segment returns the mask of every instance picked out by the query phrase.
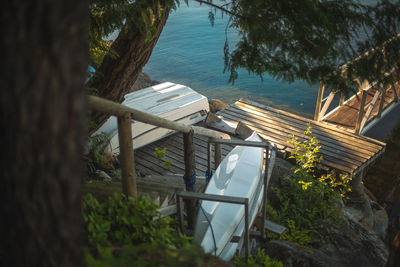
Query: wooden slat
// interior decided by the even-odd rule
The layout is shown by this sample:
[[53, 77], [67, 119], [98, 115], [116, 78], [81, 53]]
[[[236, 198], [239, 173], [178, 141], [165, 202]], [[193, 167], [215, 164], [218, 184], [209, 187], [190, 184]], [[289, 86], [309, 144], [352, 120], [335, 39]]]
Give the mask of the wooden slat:
[[[291, 138], [292, 137], [288, 134], [280, 134], [282, 133], [272, 131], [265, 128], [261, 128], [259, 124], [246, 120], [246, 122], [249, 126], [254, 128], [255, 129], [259, 132], [269, 137], [273, 137], [274, 138], [274, 142], [279, 142], [279, 144], [285, 145], [285, 143], [288, 148], [293, 148], [292, 145], [287, 143]], [[350, 167], [355, 168], [359, 166], [363, 161], [361, 160], [352, 159], [348, 157], [342, 157], [345, 156], [349, 156], [341, 153], [336, 153], [329, 150], [321, 146], [320, 153], [324, 157], [328, 156], [332, 158], [336, 158], [338, 162], [343, 161], [343, 164], [345, 164]], [[305, 139], [298, 136], [297, 136], [300, 141], [304, 141]]]

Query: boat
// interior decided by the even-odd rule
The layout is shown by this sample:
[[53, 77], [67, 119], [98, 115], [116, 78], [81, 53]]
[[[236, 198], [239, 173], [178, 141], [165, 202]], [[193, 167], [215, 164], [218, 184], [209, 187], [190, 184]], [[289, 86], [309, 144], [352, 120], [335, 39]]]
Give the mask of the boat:
[[[224, 159], [216, 170], [209, 183], [204, 193], [249, 198], [249, 218], [250, 226], [254, 221], [262, 203], [264, 181], [263, 183], [264, 148], [256, 147], [236, 146]], [[194, 242], [203, 247], [205, 252], [214, 254], [224, 260], [229, 261], [234, 255], [238, 247], [238, 242], [230, 242], [234, 236], [242, 237], [245, 226], [244, 213], [245, 213], [243, 205], [212, 201], [202, 201], [199, 211], [195, 227], [194, 238]], [[262, 141], [257, 133], [253, 132], [251, 136], [246, 139], [248, 141]]]
[[[125, 95], [122, 104], [129, 107], [176, 122], [182, 123], [186, 125], [192, 125], [204, 120], [209, 110], [209, 106], [207, 98], [187, 86], [170, 82], [165, 82], [160, 84], [129, 93]], [[162, 138], [174, 133], [174, 131], [137, 121], [131, 120], [133, 149], [137, 149]], [[110, 138], [110, 151], [115, 154], [119, 154], [119, 144], [117, 118], [112, 115], [93, 135], [104, 133]]]

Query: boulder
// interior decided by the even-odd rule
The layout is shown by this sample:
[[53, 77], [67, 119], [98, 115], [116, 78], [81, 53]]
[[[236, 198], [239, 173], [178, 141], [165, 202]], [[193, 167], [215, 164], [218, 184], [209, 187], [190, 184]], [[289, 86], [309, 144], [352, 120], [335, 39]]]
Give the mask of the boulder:
[[350, 219], [345, 219], [341, 226], [336, 226], [334, 230], [324, 236], [324, 243], [318, 248], [310, 248], [302, 246], [285, 241], [279, 241], [275, 240], [265, 244], [264, 247], [269, 256], [275, 259], [282, 261], [284, 266], [302, 266], [320, 266], [351, 267], [355, 266], [372, 267], [384, 266], [388, 257], [388, 250], [383, 241], [376, 233], [363, 227], [362, 225]]
[[214, 113], [219, 111], [222, 110], [226, 109], [229, 106], [220, 100], [216, 99], [210, 99], [209, 102], [210, 112]]
[[151, 80], [151, 78], [148, 74], [141, 72], [143, 73], [140, 73], [137, 79], [133, 85], [130, 90], [130, 92], [137, 91], [137, 90], [145, 88], [158, 84], [159, 82]]

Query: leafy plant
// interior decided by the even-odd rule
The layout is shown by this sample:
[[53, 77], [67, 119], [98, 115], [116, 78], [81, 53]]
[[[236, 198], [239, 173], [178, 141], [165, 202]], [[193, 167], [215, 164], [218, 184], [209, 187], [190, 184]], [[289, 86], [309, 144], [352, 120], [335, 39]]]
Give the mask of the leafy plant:
[[155, 148], [155, 151], [153, 152], [153, 156], [157, 159], [160, 164], [163, 162], [164, 167], [168, 169], [170, 169], [172, 162], [172, 160], [164, 158], [166, 154], [167, 148], [164, 147], [164, 148], [160, 150], [159, 148]]
[[244, 267], [248, 266], [253, 267], [263, 266], [268, 267], [283, 267], [283, 266], [282, 262], [273, 260], [265, 253], [264, 249], [258, 249], [257, 254], [253, 256], [254, 255], [250, 255], [248, 260], [246, 261], [245, 257], [243, 256], [236, 256], [233, 260], [234, 265], [238, 267]]
[[311, 237], [309, 236], [310, 230], [296, 228], [295, 223], [293, 220], [288, 219], [287, 224], [288, 226], [288, 230], [280, 237], [280, 240], [285, 240], [302, 245], [306, 245], [310, 243], [311, 241]]
[[289, 142], [293, 147], [290, 158], [294, 158], [297, 164], [292, 175], [284, 177], [280, 188], [273, 188], [272, 191], [276, 196], [279, 202], [276, 210], [278, 214], [278, 222], [283, 225], [287, 225], [289, 231], [280, 238], [302, 244], [306, 244], [310, 243], [309, 235], [317, 236], [319, 230], [326, 229], [330, 226], [341, 221], [342, 215], [341, 210], [337, 207], [341, 197], [350, 191], [350, 185], [351, 177], [342, 175], [335, 177], [331, 174], [320, 174], [315, 170], [315, 166], [320, 162], [321, 158], [318, 154], [320, 147], [316, 138], [312, 136], [310, 125], [304, 133], [306, 136], [305, 140], [301, 141], [294, 137]]
[[170, 227], [171, 219], [167, 217], [154, 220], [153, 218], [158, 217], [157, 205], [152, 202], [150, 198], [142, 196], [135, 199], [130, 197], [127, 198], [120, 194], [116, 193], [106, 201], [100, 203], [90, 194], [84, 196], [83, 207], [83, 215], [88, 245], [91, 247], [98, 248], [109, 246], [119, 246], [129, 244], [135, 245], [148, 242], [171, 248], [180, 247], [189, 243], [188, 238], [184, 236], [174, 229]]

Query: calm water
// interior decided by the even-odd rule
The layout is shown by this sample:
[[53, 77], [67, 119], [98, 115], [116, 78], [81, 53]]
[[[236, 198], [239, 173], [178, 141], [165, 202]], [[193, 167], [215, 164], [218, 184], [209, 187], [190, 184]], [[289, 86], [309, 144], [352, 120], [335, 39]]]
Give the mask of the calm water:
[[[288, 109], [292, 109], [309, 114], [313, 114], [317, 93], [317, 86], [311, 87], [303, 82], [288, 83], [276, 80], [269, 76], [265, 75], [262, 82], [256, 75], [250, 75], [244, 70], [239, 70], [239, 77], [234, 85], [228, 83], [229, 73], [223, 73], [224, 66], [223, 57], [223, 48], [225, 40], [225, 31], [227, 19], [218, 13], [215, 18], [215, 26], [211, 27], [208, 17], [209, 8], [199, 4], [190, 2], [189, 7], [182, 3], [179, 9], [171, 14], [148, 63], [144, 68], [144, 72], [148, 73], [152, 79], [160, 82], [169, 81], [186, 85], [210, 98], [217, 98], [226, 102], [231, 103], [240, 98], [246, 98], [263, 102]], [[238, 36], [233, 29], [229, 29], [227, 35], [232, 49]]]

